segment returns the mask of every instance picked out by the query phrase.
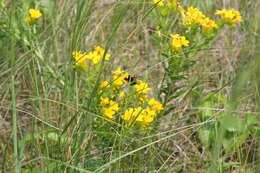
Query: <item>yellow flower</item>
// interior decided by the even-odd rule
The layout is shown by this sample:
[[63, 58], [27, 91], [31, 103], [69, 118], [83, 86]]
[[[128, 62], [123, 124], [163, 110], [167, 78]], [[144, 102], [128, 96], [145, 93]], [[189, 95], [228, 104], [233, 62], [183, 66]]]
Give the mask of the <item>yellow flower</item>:
[[101, 105], [104, 106], [110, 104], [110, 102], [109, 98], [105, 97], [106, 98], [101, 97], [100, 100], [101, 98]]
[[205, 15], [200, 11], [196, 8], [192, 7], [188, 7], [187, 11], [184, 12], [183, 17], [183, 21], [184, 25], [189, 25], [187, 26], [198, 24], [200, 24], [201, 20], [203, 20], [205, 17]]
[[29, 14], [32, 20], [33, 19], [37, 19], [41, 17], [42, 15], [42, 14], [39, 10], [33, 9], [29, 9]]
[[155, 111], [148, 108], [146, 108], [145, 110], [144, 108], [144, 113], [141, 115], [144, 115], [140, 118], [142, 118], [142, 121], [138, 121], [140, 122], [142, 126], [146, 127], [150, 125], [154, 120], [156, 116], [157, 115]]
[[[104, 49], [99, 46], [96, 46], [94, 49], [94, 51], [92, 51], [86, 54], [87, 53], [82, 53], [78, 51], [74, 51], [73, 54], [73, 56], [76, 61], [76, 66], [82, 67], [86, 67], [86, 60], [92, 61], [91, 62], [92, 65], [96, 65], [96, 64], [100, 63], [103, 58], [105, 51]], [[106, 54], [105, 59], [105, 60], [109, 60], [109, 59], [111, 55], [110, 54]]]
[[165, 6], [164, 5], [164, 0], [153, 0], [154, 5], [155, 4], [159, 7]]
[[118, 76], [122, 74], [124, 71], [121, 70], [121, 68], [117, 68], [114, 72], [113, 70], [113, 74]]
[[210, 19], [210, 18], [207, 17], [205, 18], [202, 20], [201, 19], [202, 31], [205, 32], [209, 32], [216, 28], [218, 28], [218, 26], [215, 21]]
[[127, 125], [134, 124], [135, 122], [140, 124], [144, 127], [147, 127], [152, 122], [153, 122], [156, 116], [156, 112], [155, 111], [150, 109], [151, 108], [146, 108], [144, 109], [140, 107], [136, 107], [138, 108], [131, 108], [127, 109], [121, 117], [121, 118], [127, 122]]
[[153, 97], [152, 100], [151, 98], [148, 102], [149, 107], [150, 105], [150, 109], [156, 112], [159, 112], [164, 109], [162, 104], [154, 99]]
[[125, 96], [125, 92], [120, 92], [119, 95], [119, 96], [122, 100]]
[[148, 87], [148, 84], [140, 80], [140, 82], [139, 83], [135, 85], [136, 92], [139, 94], [145, 94], [152, 89]]
[[105, 60], [109, 60], [111, 55], [110, 54], [106, 54], [105, 57], [104, 56], [105, 50], [99, 46], [96, 46], [94, 49], [94, 51], [88, 53], [89, 58], [92, 62], [92, 65], [95, 65], [101, 62], [103, 58], [105, 58]]
[[119, 109], [118, 103], [117, 103], [113, 101], [111, 99], [109, 104], [111, 109], [112, 109], [117, 112]]
[[142, 108], [140, 107], [136, 108], [128, 108], [121, 117], [123, 120], [128, 121], [131, 123], [131, 122], [136, 121], [141, 114], [142, 110]]
[[113, 109], [112, 110], [110, 106], [109, 108], [103, 108], [103, 113], [106, 118], [112, 119], [114, 114], [116, 113]]
[[125, 79], [129, 74], [126, 72], [126, 73], [119, 75], [121, 76], [114, 75], [113, 78], [113, 83], [116, 87], [118, 89], [124, 84], [127, 82]]
[[[98, 55], [102, 57], [103, 58], [105, 51], [102, 47], [98, 46], [97, 45], [94, 49], [97, 54]], [[108, 60], [109, 60], [109, 59], [111, 55], [110, 54], [106, 54], [105, 59]]]
[[184, 36], [180, 36], [179, 34], [173, 34], [175, 35], [171, 35], [172, 40], [171, 43], [172, 47], [174, 52], [176, 52], [180, 51], [183, 46], [187, 46], [189, 45], [189, 41], [187, 40], [186, 39]]
[[74, 51], [72, 54], [74, 59], [75, 59], [76, 62], [75, 65], [83, 68], [86, 66], [86, 61], [88, 58], [88, 56], [84, 53], [79, 52], [81, 51]]
[[243, 20], [241, 15], [239, 11], [237, 11], [234, 9], [226, 10], [228, 9], [223, 9], [221, 10], [217, 10], [215, 14], [220, 16], [224, 23], [231, 24], [236, 24], [242, 21]]
[[179, 3], [177, 0], [166, 0], [166, 6], [168, 7], [172, 7], [176, 9], [179, 9], [177, 8], [181, 7], [180, 1]]
[[145, 94], [139, 94], [139, 99], [140, 103], [144, 103], [148, 96]]
[[109, 83], [107, 81], [103, 81], [100, 83], [100, 87], [103, 88], [109, 87]]
[[111, 118], [109, 119], [113, 118], [113, 115], [117, 113], [119, 111], [119, 107], [118, 103], [115, 102], [106, 97], [107, 98], [102, 98], [101, 96], [100, 103], [101, 101], [100, 105], [102, 106], [103, 114], [106, 118]]

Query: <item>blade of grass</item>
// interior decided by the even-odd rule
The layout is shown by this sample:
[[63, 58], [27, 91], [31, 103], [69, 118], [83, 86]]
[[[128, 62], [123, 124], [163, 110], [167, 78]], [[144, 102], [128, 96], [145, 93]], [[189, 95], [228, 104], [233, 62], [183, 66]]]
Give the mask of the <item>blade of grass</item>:
[[[12, 113], [12, 130], [13, 144], [14, 156], [13, 154], [14, 166], [14, 171], [15, 173], [19, 173], [20, 171], [20, 164], [18, 154], [18, 146], [17, 127], [18, 123], [17, 122], [16, 100], [16, 96], [15, 81], [16, 75], [15, 70], [16, 72], [15, 63], [16, 65], [15, 52], [15, 42], [14, 37], [15, 36], [11, 35], [10, 46], [9, 56], [10, 58], [11, 76], [11, 90], [10, 88], [11, 95]], [[12, 5], [10, 11], [10, 18], [9, 29], [11, 30], [15, 29], [13, 28], [15, 17], [15, 1], [12, 1]]]

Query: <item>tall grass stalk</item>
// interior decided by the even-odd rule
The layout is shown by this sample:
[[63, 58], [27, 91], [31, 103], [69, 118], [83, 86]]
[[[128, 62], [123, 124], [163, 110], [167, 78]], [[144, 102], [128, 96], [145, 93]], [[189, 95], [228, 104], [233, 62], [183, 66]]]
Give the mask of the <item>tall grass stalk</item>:
[[[10, 59], [11, 77], [11, 88], [10, 86], [11, 97], [12, 103], [11, 101], [12, 113], [12, 128], [13, 144], [13, 148], [14, 152], [13, 157], [14, 163], [13, 161], [14, 171], [16, 173], [20, 173], [20, 162], [18, 152], [18, 137], [17, 133], [18, 133], [17, 127], [18, 127], [16, 104], [16, 88], [15, 84], [16, 80], [16, 64], [15, 49], [16, 43], [15, 45], [15, 40], [13, 35], [12, 33], [11, 38], [9, 43], [10, 47], [9, 54]], [[15, 17], [16, 16], [15, 11], [16, 10], [15, 3], [16, 5], [15, 1], [12, 1], [12, 3], [9, 13], [10, 11], [10, 18], [9, 27], [10, 31], [14, 31], [14, 27]]]

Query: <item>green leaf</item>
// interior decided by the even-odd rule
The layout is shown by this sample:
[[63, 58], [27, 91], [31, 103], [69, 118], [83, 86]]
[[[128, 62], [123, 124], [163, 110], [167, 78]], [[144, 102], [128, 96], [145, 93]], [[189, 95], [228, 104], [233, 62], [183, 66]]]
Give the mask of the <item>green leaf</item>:
[[220, 123], [221, 121], [221, 127], [230, 132], [242, 132], [244, 128], [244, 126], [242, 120], [240, 118], [230, 115], [225, 115], [221, 118]]
[[211, 131], [210, 130], [205, 128], [202, 128], [198, 130], [198, 135], [199, 139], [203, 145], [207, 148], [210, 146], [210, 135]]

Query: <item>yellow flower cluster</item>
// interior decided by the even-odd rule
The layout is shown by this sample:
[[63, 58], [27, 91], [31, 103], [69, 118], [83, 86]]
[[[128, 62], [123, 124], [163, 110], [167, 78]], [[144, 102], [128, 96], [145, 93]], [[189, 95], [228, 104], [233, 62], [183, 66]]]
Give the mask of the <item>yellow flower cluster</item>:
[[87, 60], [89, 60], [93, 66], [101, 62], [104, 57], [105, 60], [109, 60], [111, 55], [109, 54], [103, 55], [105, 54], [105, 50], [101, 47], [100, 46], [96, 46], [94, 49], [94, 51], [90, 51], [89, 53], [83, 53], [79, 51], [75, 51], [72, 53], [73, 57], [75, 60], [75, 65], [79, 67], [85, 68], [87, 65]]
[[179, 34], [175, 34], [173, 35], [172, 33], [171, 38], [172, 38], [171, 43], [172, 47], [174, 52], [179, 52], [183, 46], [187, 46], [189, 45], [189, 41], [187, 40], [186, 39], [184, 36], [180, 36]]
[[106, 118], [112, 119], [115, 114], [119, 111], [119, 108], [118, 103], [115, 102], [106, 97], [107, 98], [102, 98], [101, 96], [101, 103], [100, 103], [102, 107], [103, 113]]
[[188, 9], [182, 14], [183, 20], [183, 24], [187, 26], [201, 25], [202, 27], [202, 31], [205, 32], [209, 32], [218, 27], [217, 23], [213, 20], [212, 20], [204, 15], [201, 11], [196, 8], [192, 7], [188, 7]]
[[153, 3], [157, 5], [157, 7], [162, 7], [166, 5], [168, 7], [178, 8], [180, 5], [180, 3], [176, 0], [153, 0]]
[[121, 117], [122, 117], [122, 119], [126, 121], [128, 126], [133, 125], [131, 124], [137, 123], [145, 127], [149, 125], [152, 123], [160, 111], [163, 110], [163, 107], [161, 103], [160, 103], [153, 98], [149, 100], [148, 103], [149, 106], [145, 108], [140, 107], [134, 108], [128, 108]]
[[[133, 125], [136, 123], [140, 125], [145, 127], [149, 125], [155, 119], [159, 112], [163, 110], [163, 107], [161, 103], [157, 101], [153, 98], [149, 100], [147, 95], [151, 88], [149, 88], [148, 84], [139, 79], [135, 85], [124, 85], [130, 81], [125, 80], [129, 77], [129, 74], [121, 69], [119, 68], [112, 72], [113, 76], [110, 82], [106, 81], [102, 81], [100, 84], [100, 90], [102, 94], [108, 96], [100, 99], [100, 104], [102, 108], [103, 116], [109, 119], [115, 119], [114, 114], [121, 114], [121, 118], [126, 121], [127, 126]], [[127, 109], [127, 105], [131, 105], [131, 107]], [[125, 92], [128, 90], [130, 92]], [[125, 86], [125, 88], [122, 87]]]
[[115, 87], [115, 89], [119, 89], [126, 83], [128, 82], [124, 79], [129, 75], [127, 72], [125, 72], [119, 68], [117, 70], [113, 71], [113, 82], [112, 82]]
[[122, 119], [126, 121], [127, 122], [127, 126], [131, 126], [132, 124], [137, 123], [145, 127], [149, 125], [150, 125], [151, 122], [153, 122], [156, 116], [156, 112], [151, 110], [148, 108], [143, 109], [142, 107], [139, 107], [135, 108], [130, 108], [126, 110], [122, 116]]
[[135, 85], [136, 92], [139, 94], [147, 94], [147, 92], [151, 90], [148, 86], [148, 84], [142, 81], [139, 81], [139, 83]]
[[26, 23], [30, 23], [35, 20], [40, 18], [42, 15], [42, 14], [39, 10], [33, 9], [29, 9], [29, 16], [24, 19], [24, 20]]
[[124, 79], [129, 75], [127, 72], [125, 72], [119, 68], [117, 69], [111, 73], [113, 73], [112, 79], [113, 80], [109, 82], [105, 80], [103, 81], [101, 81], [100, 86], [100, 92], [103, 92], [105, 88], [106, 89], [110, 89], [119, 91], [123, 86], [123, 85], [127, 83], [128, 82]]
[[153, 0], [154, 5], [155, 4], [159, 7], [165, 6], [164, 5], [164, 0]]
[[242, 21], [243, 20], [241, 15], [239, 11], [237, 11], [234, 9], [226, 10], [228, 9], [223, 9], [221, 10], [217, 10], [215, 14], [220, 16], [224, 23], [231, 24], [236, 24]]

